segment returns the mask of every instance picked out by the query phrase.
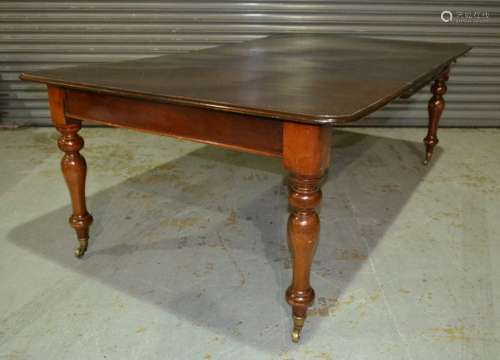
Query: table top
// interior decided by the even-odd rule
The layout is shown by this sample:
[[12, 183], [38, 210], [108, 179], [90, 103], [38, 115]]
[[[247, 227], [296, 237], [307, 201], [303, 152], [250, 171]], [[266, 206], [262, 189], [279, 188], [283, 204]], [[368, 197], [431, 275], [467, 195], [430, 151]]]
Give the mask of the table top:
[[471, 49], [467, 44], [415, 42], [330, 35], [276, 35], [265, 38], [180, 54], [174, 54], [128, 61], [93, 64], [32, 72], [21, 75], [21, 79], [79, 89], [109, 93], [132, 97], [288, 120], [321, 124], [330, 124], [357, 120], [383, 106], [436, 73]]

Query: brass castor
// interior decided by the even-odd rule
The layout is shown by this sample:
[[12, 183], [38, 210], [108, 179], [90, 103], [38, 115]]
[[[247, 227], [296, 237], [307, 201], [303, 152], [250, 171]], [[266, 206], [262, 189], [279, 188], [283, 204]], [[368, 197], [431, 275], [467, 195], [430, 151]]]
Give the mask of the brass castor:
[[294, 343], [298, 343], [300, 339], [302, 329], [304, 324], [305, 318], [301, 317], [297, 317], [295, 316], [293, 317], [294, 327], [292, 333], [292, 340]]
[[86, 251], [88, 246], [88, 238], [84, 239], [79, 239], [79, 240], [80, 245], [79, 246], [74, 252], [75, 257], [80, 258], [82, 258]]
[[425, 158], [423, 162], [423, 165], [428, 165], [430, 163], [432, 156], [432, 152], [426, 152]]
[[438, 144], [439, 140], [435, 137], [427, 137], [423, 139], [425, 146], [425, 157], [423, 163], [424, 165], [428, 165], [430, 162], [433, 156], [434, 147]]

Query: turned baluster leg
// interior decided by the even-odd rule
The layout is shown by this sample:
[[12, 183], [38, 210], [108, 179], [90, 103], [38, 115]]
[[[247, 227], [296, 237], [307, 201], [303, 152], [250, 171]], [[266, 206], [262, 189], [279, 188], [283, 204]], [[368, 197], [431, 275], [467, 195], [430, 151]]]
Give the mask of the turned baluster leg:
[[427, 135], [424, 139], [424, 142], [426, 149], [424, 164], [428, 164], [432, 158], [434, 146], [439, 142], [437, 135], [438, 124], [445, 106], [445, 101], [443, 97], [447, 90], [446, 82], [449, 77], [449, 68], [446, 68], [438, 77], [431, 86], [431, 91], [433, 95], [428, 104], [428, 112], [429, 118]]
[[292, 333], [292, 341], [299, 342], [301, 331], [306, 317], [307, 309], [313, 302], [315, 295], [314, 291], [310, 284], [310, 271], [319, 236], [320, 222], [316, 209], [321, 199], [320, 185], [329, 163], [330, 142], [331, 132], [329, 128], [317, 126], [292, 123], [284, 123], [284, 166], [290, 172], [289, 179], [289, 203], [291, 210], [288, 222], [288, 241], [291, 252], [293, 269], [292, 282], [286, 293], [287, 302], [292, 306], [292, 311], [294, 326]]
[[311, 305], [314, 299], [315, 295], [314, 291], [309, 282], [311, 265], [318, 241], [320, 226], [320, 221], [315, 209], [320, 202], [321, 198], [321, 192], [319, 188], [321, 177], [304, 177], [294, 174], [290, 174], [289, 181], [290, 192], [289, 193], [289, 203], [291, 208], [291, 212], [288, 222], [288, 240], [290, 249], [292, 254], [293, 272], [292, 283], [286, 293], [287, 301], [292, 307], [294, 326], [292, 334], [292, 339], [295, 343], [299, 340], [301, 331], [306, 315], [307, 308]]
[[93, 220], [91, 214], [87, 211], [85, 198], [86, 162], [84, 158], [79, 152], [82, 148], [84, 144], [83, 139], [77, 133], [81, 127], [81, 121], [69, 119], [66, 119], [64, 115], [64, 90], [56, 87], [49, 87], [49, 100], [52, 119], [57, 129], [62, 134], [58, 140], [58, 146], [64, 155], [61, 161], [61, 167], [71, 198], [73, 212], [69, 219], [69, 222], [76, 232], [79, 243], [79, 247], [74, 251], [75, 256], [79, 258], [83, 256], [88, 246], [89, 232], [89, 228]]

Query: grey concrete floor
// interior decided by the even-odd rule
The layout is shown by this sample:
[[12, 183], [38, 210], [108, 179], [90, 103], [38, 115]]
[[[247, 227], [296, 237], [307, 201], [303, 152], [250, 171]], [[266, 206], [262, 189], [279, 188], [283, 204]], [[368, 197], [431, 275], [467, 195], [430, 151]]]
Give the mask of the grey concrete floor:
[[323, 187], [322, 232], [311, 279], [318, 298], [311, 310], [299, 346], [290, 342], [290, 311], [283, 294], [290, 281], [290, 260], [284, 232], [287, 214], [286, 190], [280, 161], [162, 137], [112, 129], [82, 129], [87, 144], [83, 152], [88, 162], [88, 205], [95, 218], [89, 252], [81, 261], [72, 256], [76, 238], [66, 222], [70, 212], [69, 199], [59, 168], [56, 132], [52, 129], [37, 128], [0, 132], [0, 359], [335, 359], [474, 359], [497, 360], [500, 355], [500, 130], [440, 130], [440, 143], [431, 167], [421, 166], [423, 129], [354, 129], [335, 132], [330, 177]]

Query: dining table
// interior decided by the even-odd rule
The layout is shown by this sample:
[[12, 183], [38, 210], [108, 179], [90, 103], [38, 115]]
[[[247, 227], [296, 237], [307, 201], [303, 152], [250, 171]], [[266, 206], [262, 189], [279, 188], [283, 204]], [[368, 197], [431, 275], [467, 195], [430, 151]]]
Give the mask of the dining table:
[[[70, 195], [73, 210], [68, 222], [76, 232], [78, 244], [75, 254], [79, 259], [86, 253], [89, 243], [89, 231], [93, 218], [86, 206], [85, 188], [87, 168], [86, 161], [80, 152], [85, 142], [78, 133], [83, 123], [95, 123], [198, 142], [257, 155], [280, 158], [287, 175], [289, 189], [288, 198], [290, 213], [287, 225], [287, 237], [292, 259], [292, 281], [284, 295], [293, 312], [292, 342], [299, 342], [308, 307], [313, 303], [315, 293], [310, 283], [311, 266], [319, 238], [320, 222], [318, 211], [322, 196], [321, 187], [329, 167], [332, 148], [332, 127], [359, 120], [399, 98], [407, 98], [429, 84], [428, 125], [424, 141], [423, 163], [428, 164], [438, 143], [438, 124], [444, 109], [450, 68], [457, 59], [472, 48], [462, 43], [397, 40], [333, 34], [292, 34], [273, 35], [249, 41], [207, 48], [190, 52], [145, 57], [126, 61], [95, 63], [51, 69], [40, 69], [21, 74], [20, 79], [46, 84], [52, 122], [60, 134], [57, 143], [63, 154], [61, 167]], [[107, 161], [114, 162], [111, 154]]]

